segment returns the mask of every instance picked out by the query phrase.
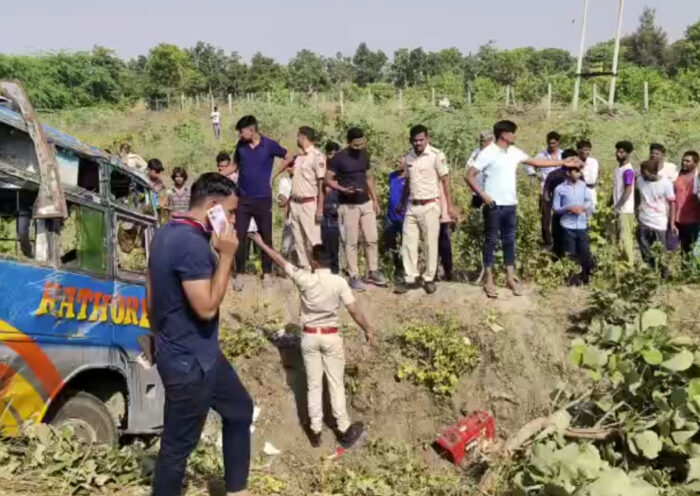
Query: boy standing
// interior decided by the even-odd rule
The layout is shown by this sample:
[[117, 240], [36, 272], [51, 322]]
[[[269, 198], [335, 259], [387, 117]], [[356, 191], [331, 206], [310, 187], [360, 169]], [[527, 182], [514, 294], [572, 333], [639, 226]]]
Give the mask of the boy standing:
[[676, 216], [673, 223], [678, 229], [682, 253], [687, 254], [691, 252], [698, 237], [700, 230], [700, 204], [694, 190], [695, 184], [697, 180], [697, 167], [700, 160], [698, 153], [694, 151], [687, 151], [683, 156], [681, 164], [681, 173], [674, 183], [674, 191], [677, 203]]
[[[659, 175], [661, 163], [655, 160], [649, 160], [641, 163], [641, 174], [637, 182], [637, 191], [639, 195], [638, 218], [639, 223], [637, 233], [639, 245], [643, 261], [649, 265], [652, 269], [656, 268], [657, 262], [652, 253], [652, 245], [659, 241], [665, 249], [667, 238], [667, 229], [669, 225], [669, 219], [675, 219], [676, 213], [676, 200], [672, 182], [667, 178]], [[671, 223], [671, 229], [674, 235], [679, 234], [676, 226]]]
[[[340, 273], [340, 263], [339, 259], [340, 251], [340, 240], [339, 205], [339, 198], [338, 191], [325, 185], [324, 188], [325, 193], [324, 198], [323, 215], [323, 219], [321, 227], [321, 236], [322, 244], [328, 249], [331, 259], [331, 270], [334, 275]], [[340, 151], [340, 144], [330, 141], [325, 145], [326, 164]]]
[[323, 245], [314, 245], [312, 253], [312, 271], [296, 268], [264, 243], [261, 236], [256, 233], [249, 236], [270, 258], [273, 262], [282, 267], [298, 288], [301, 298], [301, 322], [303, 329], [301, 348], [307, 376], [308, 394], [308, 412], [310, 419], [310, 437], [312, 446], [320, 447], [323, 422], [322, 395], [323, 391], [323, 376], [326, 376], [333, 413], [336, 420], [340, 443], [345, 449], [353, 446], [360, 438], [364, 432], [364, 426], [362, 422], [351, 423], [347, 412], [344, 385], [344, 373], [345, 361], [343, 339], [339, 332], [340, 321], [338, 314], [342, 302], [352, 317], [363, 330], [369, 343], [374, 344], [374, 332], [357, 304], [352, 291], [346, 280], [340, 276], [332, 274], [330, 268], [330, 255]]
[[597, 159], [596, 159], [591, 156], [592, 144], [589, 139], [583, 139], [577, 142], [577, 149], [578, 155], [584, 164], [584, 167], [582, 173], [582, 178], [591, 192], [592, 203], [593, 205], [592, 211], [595, 211], [595, 208], [597, 200], [597, 186], [599, 177], [600, 165]]
[[[547, 175], [542, 193], [546, 208], [553, 209], [551, 230], [552, 234], [552, 251], [557, 258], [562, 258], [566, 252], [564, 244], [564, 234], [561, 222], [561, 216], [553, 206], [555, 193], [558, 186], [567, 181], [569, 176], [567, 167], [560, 167]], [[576, 151], [572, 149], [567, 149], [562, 152], [562, 159], [567, 159], [578, 155]]]
[[188, 175], [186, 169], [178, 166], [174, 168], [171, 177], [173, 181], [174, 185], [170, 192], [170, 202], [173, 213], [183, 213], [189, 211], [190, 205], [190, 188], [187, 184]]
[[592, 194], [585, 182], [581, 180], [582, 172], [580, 168], [568, 168], [566, 180], [555, 188], [554, 195], [553, 210], [558, 217], [562, 230], [564, 251], [572, 258], [579, 262], [582, 270], [580, 279], [583, 284], [587, 284], [589, 281], [592, 265], [588, 232], [587, 219], [592, 207]]
[[621, 141], [616, 144], [616, 156], [619, 166], [613, 173], [613, 211], [617, 216], [618, 244], [627, 262], [632, 265], [634, 259], [634, 223], [635, 201], [634, 195], [635, 173], [631, 163], [631, 157], [634, 147], [630, 141]]
[[388, 178], [389, 194], [387, 216], [384, 233], [384, 239], [385, 249], [392, 254], [394, 269], [394, 279], [395, 285], [399, 285], [403, 283], [403, 273], [404, 273], [400, 250], [404, 219], [406, 210], [397, 210], [401, 203], [405, 180], [405, 162], [402, 157], [398, 162], [395, 170], [390, 173]]

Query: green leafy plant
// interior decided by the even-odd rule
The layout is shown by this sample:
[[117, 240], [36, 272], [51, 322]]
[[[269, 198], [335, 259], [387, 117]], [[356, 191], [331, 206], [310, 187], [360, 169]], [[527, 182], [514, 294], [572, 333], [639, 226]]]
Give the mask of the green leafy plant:
[[398, 367], [397, 376], [399, 380], [407, 379], [418, 385], [423, 385], [427, 387], [435, 394], [445, 396], [453, 394], [460, 376], [474, 368], [477, 363], [478, 354], [476, 348], [462, 331], [458, 323], [453, 320], [438, 316], [437, 322], [416, 322], [408, 324], [398, 335], [398, 340], [403, 358]]

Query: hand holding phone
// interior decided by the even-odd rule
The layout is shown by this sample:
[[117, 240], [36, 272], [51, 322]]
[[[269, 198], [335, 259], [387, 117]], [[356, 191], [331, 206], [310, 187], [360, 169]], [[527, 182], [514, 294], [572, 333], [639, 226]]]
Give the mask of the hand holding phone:
[[214, 231], [213, 242], [214, 249], [221, 255], [228, 255], [233, 256], [237, 250], [239, 242], [235, 231], [227, 218], [224, 210], [221, 205], [217, 205], [207, 211], [208, 218]]
[[217, 235], [220, 235], [225, 229], [228, 224], [226, 214], [223, 208], [219, 203], [207, 211], [207, 216], [212, 228]]

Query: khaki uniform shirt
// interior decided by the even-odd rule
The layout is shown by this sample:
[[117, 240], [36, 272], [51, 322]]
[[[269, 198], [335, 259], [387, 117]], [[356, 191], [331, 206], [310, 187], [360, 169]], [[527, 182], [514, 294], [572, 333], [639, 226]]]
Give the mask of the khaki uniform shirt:
[[292, 198], [305, 198], [318, 196], [318, 180], [325, 178], [326, 170], [325, 156], [317, 148], [313, 147], [305, 153], [296, 157], [294, 165], [294, 173], [292, 179]]
[[410, 200], [426, 200], [439, 198], [440, 192], [440, 179], [448, 174], [448, 169], [444, 153], [432, 146], [428, 145], [422, 154], [418, 157], [413, 149], [405, 158], [407, 180], [410, 181]]
[[285, 266], [285, 271], [295, 284], [301, 295], [301, 323], [303, 327], [340, 327], [339, 312], [341, 303], [347, 306], [355, 302], [354, 296], [345, 278], [333, 274], [329, 269], [317, 269], [313, 272], [298, 268], [289, 263]]

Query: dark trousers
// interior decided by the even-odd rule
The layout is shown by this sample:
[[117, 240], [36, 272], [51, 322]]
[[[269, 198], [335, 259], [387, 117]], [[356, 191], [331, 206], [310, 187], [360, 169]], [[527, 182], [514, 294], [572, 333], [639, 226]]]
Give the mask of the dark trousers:
[[552, 214], [551, 228], [552, 236], [552, 250], [554, 254], [557, 258], [561, 258], [565, 255], [564, 242], [564, 229], [561, 225], [561, 216], [556, 214]]
[[582, 270], [581, 277], [582, 282], [587, 283], [589, 282], [592, 266], [593, 266], [588, 231], [587, 229], [572, 229], [562, 228], [564, 250], [567, 255], [580, 264]]
[[[272, 202], [271, 198], [258, 198], [240, 197], [237, 211], [236, 212], [236, 230], [239, 241], [239, 246], [236, 256], [236, 272], [241, 274], [246, 272], [247, 253], [246, 244], [247, 234], [251, 218], [255, 221], [259, 233], [264, 241], [268, 246], [272, 247]], [[272, 273], [272, 262], [263, 252], [262, 257], [262, 267], [264, 275]]]
[[637, 237], [641, 254], [643, 261], [653, 269], [655, 269], [657, 265], [657, 261], [654, 257], [652, 251], [653, 245], [657, 242], [661, 244], [666, 250], [667, 236], [667, 232], [654, 229], [640, 223], [637, 229]]
[[205, 373], [195, 359], [189, 371], [174, 379], [172, 371], [159, 370], [165, 389], [164, 425], [154, 477], [153, 496], [176, 496], [181, 494], [187, 459], [198, 443], [209, 409], [213, 408], [221, 416], [223, 433], [223, 454], [226, 490], [230, 493], [246, 489], [250, 460], [250, 426], [252, 421], [253, 405], [252, 400], [229, 362], [221, 354], [213, 367]]
[[338, 226], [322, 226], [321, 231], [322, 243], [330, 254], [331, 258], [331, 269], [333, 274], [339, 274], [339, 261], [340, 239], [340, 230]]
[[392, 255], [394, 266], [394, 279], [402, 278], [404, 270], [400, 250], [401, 250], [403, 227], [403, 222], [387, 219], [387, 221], [384, 232], [384, 242], [386, 251], [391, 253]]
[[544, 196], [540, 195], [539, 206], [540, 204], [541, 226], [541, 231], [543, 244], [550, 247], [553, 243], [552, 236], [552, 205], [545, 200]]
[[443, 267], [445, 280], [450, 281], [453, 277], [453, 261], [451, 239], [451, 231], [452, 225], [449, 223], [441, 223], [438, 242], [439, 260]]
[[682, 252], [686, 254], [691, 253], [697, 240], [700, 233], [700, 224], [677, 224]]
[[515, 263], [515, 251], [517, 220], [516, 205], [510, 206], [483, 206], [483, 212], [484, 218], [485, 240], [483, 252], [483, 263], [485, 268], [489, 268], [493, 266], [494, 262], [494, 254], [500, 234], [501, 243], [504, 255], [504, 261], [506, 266], [513, 266]]

